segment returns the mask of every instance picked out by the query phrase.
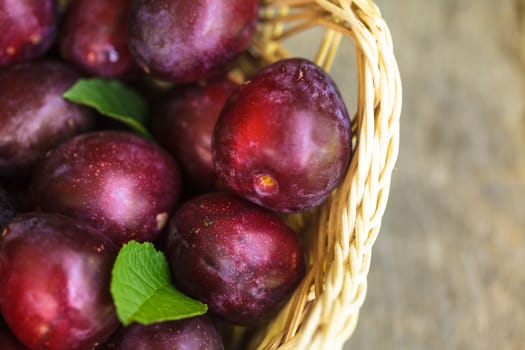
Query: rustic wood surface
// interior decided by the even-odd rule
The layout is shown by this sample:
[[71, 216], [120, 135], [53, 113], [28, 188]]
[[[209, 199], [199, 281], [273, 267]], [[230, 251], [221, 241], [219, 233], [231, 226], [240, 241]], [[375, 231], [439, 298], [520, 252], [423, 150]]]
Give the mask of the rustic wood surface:
[[[391, 194], [381, 233], [374, 248], [367, 296], [356, 331], [344, 349], [420, 349], [525, 350], [525, 138], [525, 0], [490, 1], [486, 0], [377, 0], [391, 30], [404, 85], [400, 156], [394, 174]], [[335, 71], [344, 69], [345, 64], [338, 61]]]

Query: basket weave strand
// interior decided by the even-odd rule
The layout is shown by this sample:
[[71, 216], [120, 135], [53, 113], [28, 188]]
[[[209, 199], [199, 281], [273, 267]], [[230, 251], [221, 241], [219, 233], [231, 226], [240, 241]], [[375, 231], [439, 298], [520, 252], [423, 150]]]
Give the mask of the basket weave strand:
[[378, 235], [389, 194], [391, 176], [397, 159], [399, 140], [399, 118], [401, 110], [402, 92], [399, 73], [393, 50], [393, 45], [389, 30], [376, 5], [369, 0], [262, 0], [261, 25], [254, 39], [252, 49], [265, 63], [292, 56], [283, 45], [284, 40], [312, 27], [323, 27], [324, 35], [316, 55], [312, 59], [326, 71], [330, 69], [341, 41], [350, 39], [355, 44], [358, 79], [357, 107], [352, 122], [355, 134], [352, 146], [354, 155], [344, 180], [325, 203], [314, 210], [296, 218], [306, 242], [309, 270], [306, 277], [276, 318], [252, 337], [249, 347], [262, 350], [279, 349], [341, 349], [355, 329], [360, 309], [365, 299], [367, 287], [367, 275], [370, 267], [372, 247]]

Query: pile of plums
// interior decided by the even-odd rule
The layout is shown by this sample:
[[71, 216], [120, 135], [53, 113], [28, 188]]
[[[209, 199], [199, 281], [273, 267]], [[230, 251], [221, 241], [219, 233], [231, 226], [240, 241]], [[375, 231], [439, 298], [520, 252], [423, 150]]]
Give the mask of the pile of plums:
[[[66, 6], [57, 0], [0, 0], [0, 211], [0, 349], [20, 349], [223, 349], [223, 343], [216, 323], [253, 327], [264, 323], [277, 313], [304, 277], [307, 267], [300, 235], [282, 220], [286, 214], [306, 211], [324, 202], [341, 180], [351, 159], [351, 129], [347, 110], [335, 84], [327, 73], [305, 58], [293, 58], [271, 63], [241, 84], [230, 79], [228, 74], [241, 54], [246, 53], [258, 24], [259, 2], [255, 0], [73, 0]], [[112, 267], [120, 247], [130, 241], [153, 242], [167, 255], [174, 285], [186, 294], [209, 305], [209, 315], [149, 325], [134, 324], [124, 328], [118, 320], [109, 288]], [[62, 95], [80, 78], [118, 79], [143, 94], [149, 105], [148, 127], [155, 139], [148, 139], [82, 105], [67, 101]]]

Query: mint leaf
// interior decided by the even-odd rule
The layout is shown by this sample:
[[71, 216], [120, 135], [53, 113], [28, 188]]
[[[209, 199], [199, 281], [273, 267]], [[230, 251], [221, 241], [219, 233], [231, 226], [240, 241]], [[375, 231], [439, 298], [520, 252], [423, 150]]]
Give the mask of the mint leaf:
[[140, 243], [132, 241], [122, 247], [113, 266], [110, 291], [113, 297], [119, 319], [126, 326], [134, 322], [146, 324], [185, 318], [204, 314], [207, 310], [207, 305], [191, 298], [178, 291], [170, 282], [168, 264], [163, 254], [155, 249], [152, 243]]
[[102, 114], [122, 122], [135, 131], [152, 140], [152, 136], [144, 126], [147, 114], [147, 103], [136, 91], [117, 80], [93, 78], [94, 79], [80, 79], [69, 89], [63, 95], [64, 98], [72, 102], [92, 107]]

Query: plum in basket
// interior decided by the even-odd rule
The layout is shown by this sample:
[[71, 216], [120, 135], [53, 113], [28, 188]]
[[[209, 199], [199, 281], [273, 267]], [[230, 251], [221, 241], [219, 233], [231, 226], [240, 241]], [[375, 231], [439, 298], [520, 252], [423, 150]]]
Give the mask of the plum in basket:
[[351, 125], [344, 102], [334, 82], [325, 71], [306, 59], [294, 58], [276, 62], [263, 69], [233, 92], [223, 108], [214, 132], [213, 145], [213, 156], [219, 180], [239, 195], [267, 208], [281, 212], [292, 212], [303, 211], [322, 203], [339, 183], [344, 175], [351, 156]]
[[174, 321], [161, 322], [149, 325], [143, 325], [135, 323], [119, 331], [116, 335], [103, 349], [126, 350], [224, 350], [224, 347], [221, 338], [211, 319], [207, 315]]
[[68, 8], [65, 17], [65, 21], [59, 37], [60, 49], [62, 56], [87, 72], [94, 75], [106, 77], [120, 77], [125, 78], [134, 69], [134, 62], [128, 48], [127, 39], [128, 19], [131, 0], [74, 0]]
[[31, 200], [36, 210], [61, 213], [87, 222], [100, 230], [119, 245], [133, 239], [139, 241], [155, 240], [163, 229], [179, 198], [181, 188], [180, 173], [178, 166], [172, 157], [158, 145], [130, 132], [120, 131], [98, 131], [77, 136], [54, 149], [43, 161], [34, 173], [30, 189]]
[[153, 119], [153, 130], [154, 134], [165, 148], [178, 160], [184, 175], [185, 184], [191, 187], [191, 192], [196, 193], [214, 190], [217, 181], [212, 156], [212, 140], [213, 130], [222, 108], [226, 100], [237, 86], [239, 85], [227, 78], [223, 77], [208, 82], [192, 85], [180, 91], [176, 90], [162, 101], [157, 109]]
[[131, 52], [144, 71], [160, 79], [181, 83], [206, 79], [225, 71], [228, 65], [242, 52], [247, 49], [256, 25], [258, 10], [258, 0], [135, 0], [132, 6], [129, 27], [129, 44]]
[[58, 144], [78, 134], [89, 130], [93, 127], [95, 115], [89, 108], [66, 101], [61, 95], [80, 78], [79, 74], [67, 65], [59, 62], [43, 61], [41, 62], [26, 62], [5, 68], [0, 74], [0, 176], [12, 176], [29, 175], [35, 165], [43, 156], [47, 152]]
[[23, 61], [35, 59], [45, 54], [51, 45], [55, 36], [58, 19], [58, 6], [56, 0], [0, 0], [0, 67]]
[[170, 223], [167, 253], [175, 284], [187, 294], [208, 304], [210, 312], [230, 322], [247, 326], [259, 324], [274, 315], [287, 299], [303, 278], [305, 271], [305, 258], [301, 244], [295, 232], [273, 213], [252, 203], [228, 193], [217, 192], [205, 194], [189, 200], [177, 211]]
[[117, 253], [117, 246], [105, 236], [86, 224], [57, 214], [27, 213], [15, 217], [4, 230], [0, 239], [0, 275], [2, 283], [0, 290], [0, 310], [9, 327], [21, 342], [31, 350], [49, 349], [58, 350], [88, 350], [109, 337], [119, 324], [109, 289], [111, 269]]

